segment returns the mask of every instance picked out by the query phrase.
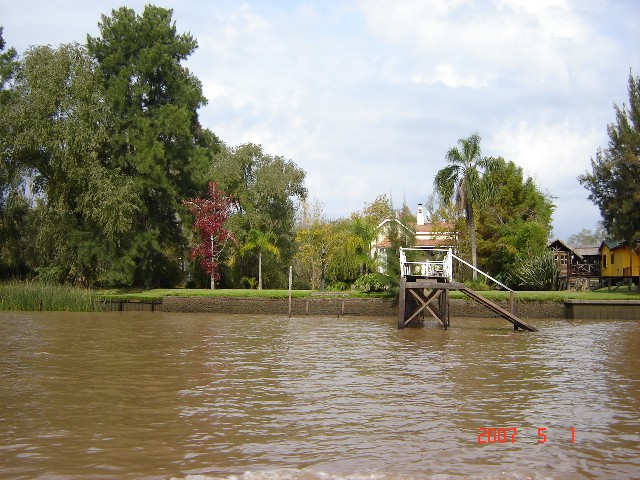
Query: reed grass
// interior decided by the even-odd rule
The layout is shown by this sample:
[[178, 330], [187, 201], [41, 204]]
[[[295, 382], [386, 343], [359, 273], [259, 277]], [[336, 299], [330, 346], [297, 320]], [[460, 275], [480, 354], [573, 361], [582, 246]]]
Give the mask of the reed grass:
[[104, 303], [94, 291], [82, 288], [31, 281], [12, 281], [0, 283], [0, 310], [45, 311], [76, 311], [85, 312], [102, 310]]

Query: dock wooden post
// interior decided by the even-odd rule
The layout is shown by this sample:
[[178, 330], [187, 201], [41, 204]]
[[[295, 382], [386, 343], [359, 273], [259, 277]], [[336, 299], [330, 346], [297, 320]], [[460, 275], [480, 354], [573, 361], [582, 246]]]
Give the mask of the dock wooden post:
[[515, 315], [514, 295], [514, 293], [512, 290], [510, 293], [510, 310], [511, 314]]
[[445, 289], [440, 291], [439, 300], [439, 316], [446, 330], [450, 324], [449, 301], [449, 290]]
[[406, 277], [401, 277], [399, 293], [399, 305], [398, 312], [399, 310], [398, 323], [398, 329], [404, 329], [405, 324], [406, 308]]

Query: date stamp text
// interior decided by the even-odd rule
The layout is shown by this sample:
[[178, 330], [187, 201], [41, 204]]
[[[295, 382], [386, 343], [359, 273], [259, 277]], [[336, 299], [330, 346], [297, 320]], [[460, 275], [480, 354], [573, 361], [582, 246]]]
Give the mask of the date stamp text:
[[[493, 427], [489, 428], [481, 427], [478, 430], [477, 440], [478, 444], [501, 444], [510, 443], [515, 444], [518, 436], [518, 429], [515, 427]], [[537, 444], [546, 444], [548, 439], [547, 427], [539, 427], [537, 430]], [[574, 427], [570, 427], [565, 437], [568, 441], [570, 437], [571, 444], [575, 443], [575, 431]]]

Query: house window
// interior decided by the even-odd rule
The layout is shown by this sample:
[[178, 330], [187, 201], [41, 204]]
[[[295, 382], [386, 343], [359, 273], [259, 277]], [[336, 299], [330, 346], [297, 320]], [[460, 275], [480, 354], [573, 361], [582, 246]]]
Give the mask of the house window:
[[611, 263], [613, 266], [614, 262], [614, 255], [612, 252], [611, 257]]
[[604, 255], [602, 257], [603, 266], [602, 264], [603, 268], [603, 269], [607, 267], [607, 257], [608, 256]]

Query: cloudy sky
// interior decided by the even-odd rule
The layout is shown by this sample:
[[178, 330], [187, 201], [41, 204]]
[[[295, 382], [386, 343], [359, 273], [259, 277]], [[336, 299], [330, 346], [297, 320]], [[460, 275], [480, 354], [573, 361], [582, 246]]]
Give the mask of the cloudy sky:
[[200, 111], [201, 123], [231, 146], [247, 142], [260, 143], [268, 153], [289, 158], [306, 171], [311, 201], [322, 201], [327, 218], [345, 217], [386, 193], [399, 208], [404, 200], [412, 209], [431, 195], [435, 173], [445, 165], [444, 153], [460, 139], [476, 132], [482, 137], [483, 155], [503, 156], [521, 166], [556, 203], [553, 237], [566, 238], [584, 228], [593, 229], [600, 215], [575, 177], [588, 170], [597, 148], [607, 146], [606, 125], [614, 120], [613, 104], [628, 103], [627, 86], [629, 71], [640, 75], [640, 2], [633, 0], [482, 0], [251, 0], [246, 2], [227, 0], [136, 1], [74, 0], [0, 0], [0, 19], [6, 43], [22, 53], [31, 45], [84, 42], [87, 34], [97, 36], [100, 15], [125, 5], [141, 13], [146, 2], [173, 9], [178, 32], [190, 32], [200, 44], [187, 66], [202, 82], [209, 104]]

